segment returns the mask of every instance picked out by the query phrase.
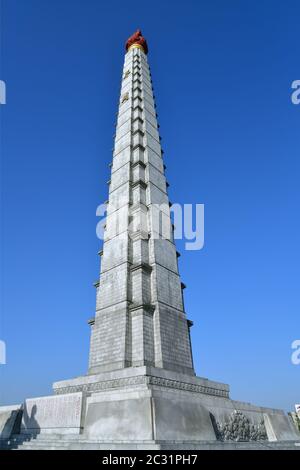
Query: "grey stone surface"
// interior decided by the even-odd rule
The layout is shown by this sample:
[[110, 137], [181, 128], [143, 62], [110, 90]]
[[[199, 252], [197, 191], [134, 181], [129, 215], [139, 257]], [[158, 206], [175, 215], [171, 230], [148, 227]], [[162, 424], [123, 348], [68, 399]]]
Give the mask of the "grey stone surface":
[[209, 411], [201, 403], [201, 396], [187, 392], [184, 387], [170, 389], [170, 383], [163, 382], [164, 377], [157, 377], [154, 381], [145, 382], [141, 381], [119, 382], [119, 386], [114, 389], [104, 389], [91, 395], [87, 400], [87, 415], [85, 423], [84, 435], [88, 438], [96, 438], [100, 440], [108, 439], [113, 441], [124, 440], [139, 442], [152, 439], [156, 441], [169, 441], [216, 440], [216, 436]]
[[198, 402], [180, 399], [180, 395], [178, 398], [174, 397], [172, 399], [157, 397], [153, 399], [154, 407], [154, 413], [155, 439], [159, 441], [198, 441], [207, 440], [214, 441], [217, 439], [208, 410], [201, 404], [200, 399]]
[[209, 412], [199, 401], [187, 400], [178, 392], [166, 397], [162, 391], [158, 396], [141, 387], [133, 390], [106, 394], [96, 394], [88, 400], [88, 409], [84, 434], [88, 438], [96, 438], [100, 440], [108, 440], [117, 441], [121, 439], [131, 441], [140, 442], [144, 440], [167, 441], [217, 440]]
[[171, 372], [162, 368], [141, 366], [135, 367], [120, 368], [120, 370], [108, 371], [97, 374], [91, 374], [79, 377], [73, 379], [60, 381], [53, 384], [53, 389], [55, 394], [61, 394], [72, 393], [80, 391], [89, 392], [95, 392], [103, 390], [121, 389], [140, 384], [149, 385], [154, 385], [158, 387], [164, 387], [168, 389], [176, 389], [198, 393], [226, 398], [229, 398], [229, 385], [209, 380], [205, 378], [188, 375], [173, 371]]
[[285, 441], [300, 440], [300, 435], [285, 414], [281, 413], [271, 413], [267, 414], [264, 414], [264, 421], [269, 440], [270, 441]]
[[123, 400], [109, 401], [90, 403], [88, 407], [85, 425], [85, 429], [84, 433], [87, 438], [96, 438], [104, 440], [119, 441], [119, 440], [136, 441], [151, 440], [153, 437], [151, 412], [151, 399], [146, 397], [127, 400]]

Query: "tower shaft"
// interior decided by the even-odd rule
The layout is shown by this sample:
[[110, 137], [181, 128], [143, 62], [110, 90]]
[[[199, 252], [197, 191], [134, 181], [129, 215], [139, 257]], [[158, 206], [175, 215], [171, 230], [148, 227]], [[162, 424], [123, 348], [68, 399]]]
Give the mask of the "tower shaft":
[[178, 271], [177, 253], [174, 242], [166, 180], [150, 71], [143, 47], [138, 44], [132, 44], [125, 56], [112, 163], [106, 224], [101, 262], [100, 280], [97, 286], [96, 315], [92, 323], [89, 369], [89, 374], [146, 365], [194, 375], [188, 322], [184, 311], [182, 287]]

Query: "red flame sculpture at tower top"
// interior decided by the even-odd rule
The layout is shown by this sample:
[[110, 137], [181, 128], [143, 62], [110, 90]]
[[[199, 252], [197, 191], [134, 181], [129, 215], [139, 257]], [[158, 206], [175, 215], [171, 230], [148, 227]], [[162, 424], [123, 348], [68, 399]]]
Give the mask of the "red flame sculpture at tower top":
[[133, 45], [135, 44], [141, 46], [146, 54], [148, 53], [148, 48], [146, 39], [142, 36], [142, 34], [141, 30], [138, 29], [133, 35], [129, 37], [126, 43], [126, 51]]

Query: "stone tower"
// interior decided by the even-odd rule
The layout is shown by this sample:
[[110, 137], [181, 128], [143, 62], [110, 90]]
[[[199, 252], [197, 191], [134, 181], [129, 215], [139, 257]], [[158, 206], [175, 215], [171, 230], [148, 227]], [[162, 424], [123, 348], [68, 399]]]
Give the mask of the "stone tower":
[[[115, 138], [103, 249], [101, 256], [101, 279], [96, 283], [97, 295], [96, 315], [90, 322], [92, 328], [89, 367], [87, 375], [53, 383], [54, 396], [29, 399], [17, 410], [0, 408], [0, 420], [5, 423], [11, 414], [17, 412], [22, 415], [21, 435], [41, 435], [43, 445], [52, 448], [54, 444], [63, 448], [106, 449], [196, 449], [223, 446], [223, 441], [254, 440], [285, 441], [300, 440], [284, 411], [260, 407], [229, 399], [229, 385], [194, 376], [188, 321], [184, 311], [181, 280], [178, 273], [177, 254], [174, 243], [168, 195], [150, 73], [147, 61], [148, 45], [138, 30], [127, 42]], [[37, 448], [41, 445], [37, 438]]]
[[90, 322], [92, 327], [90, 354], [89, 373], [96, 373], [137, 366], [153, 366], [194, 375], [189, 330], [190, 323], [186, 318], [183, 304], [182, 285], [178, 272], [177, 252], [174, 242], [165, 172], [150, 72], [147, 59], [147, 43], [138, 30], [126, 43], [127, 51], [124, 64], [112, 162], [103, 250], [101, 254], [101, 270], [100, 281], [96, 283], [97, 292], [96, 317]]

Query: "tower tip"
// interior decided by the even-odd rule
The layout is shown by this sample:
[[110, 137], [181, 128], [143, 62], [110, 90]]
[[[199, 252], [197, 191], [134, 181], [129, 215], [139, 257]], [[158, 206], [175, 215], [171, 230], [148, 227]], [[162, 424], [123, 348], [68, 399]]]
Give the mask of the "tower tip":
[[146, 55], [148, 52], [148, 47], [146, 39], [144, 38], [140, 29], [136, 29], [138, 30], [131, 36], [128, 39], [125, 47], [127, 52], [132, 46], [133, 46], [141, 48], [144, 52]]

